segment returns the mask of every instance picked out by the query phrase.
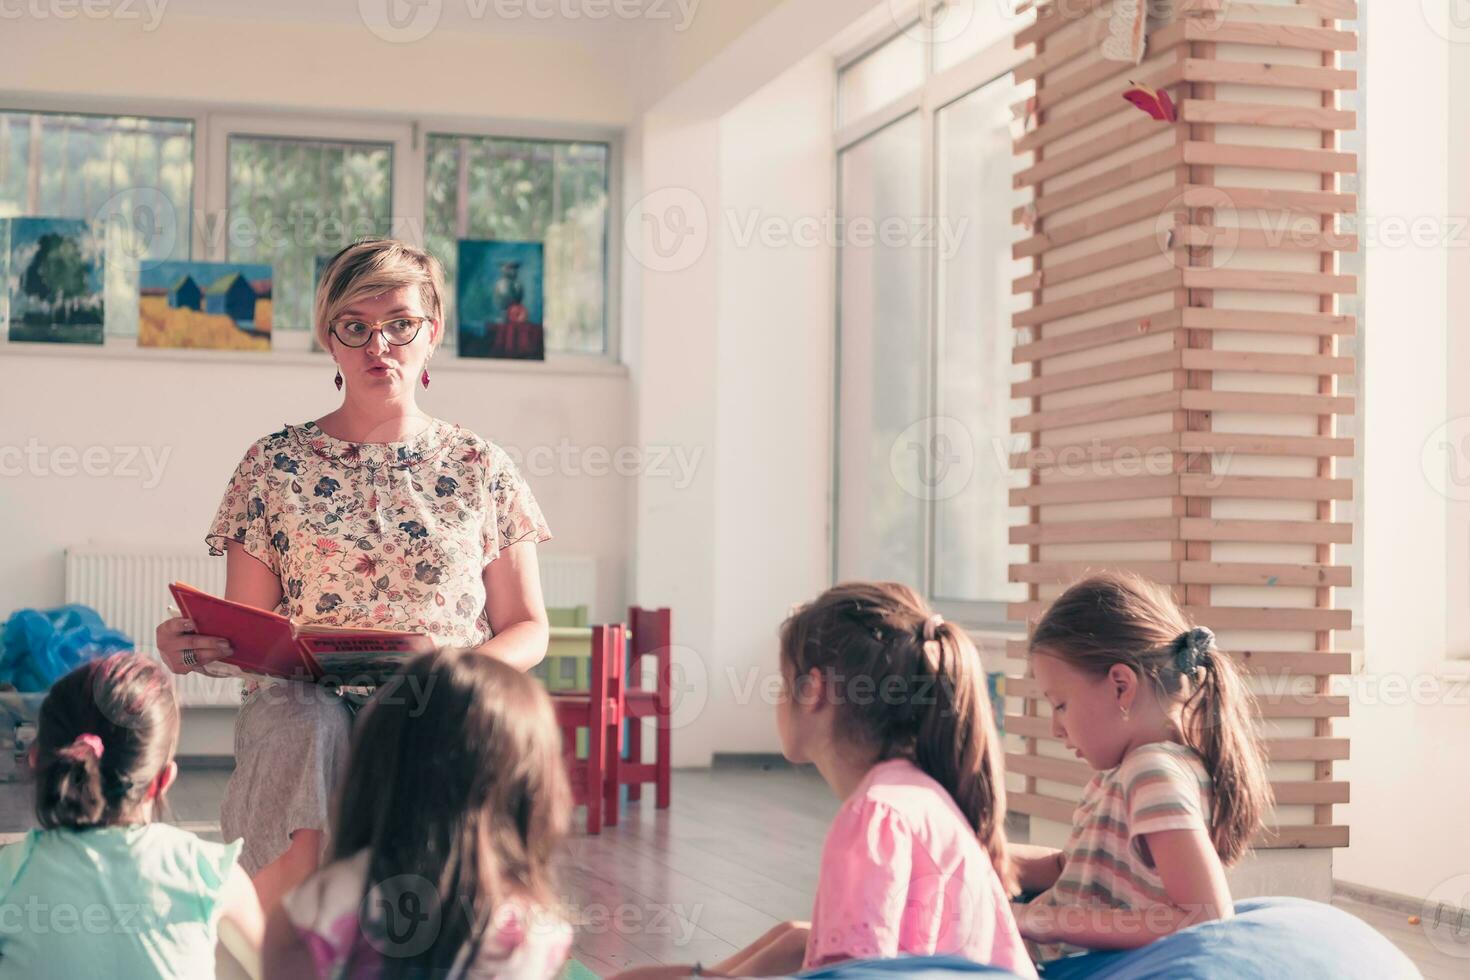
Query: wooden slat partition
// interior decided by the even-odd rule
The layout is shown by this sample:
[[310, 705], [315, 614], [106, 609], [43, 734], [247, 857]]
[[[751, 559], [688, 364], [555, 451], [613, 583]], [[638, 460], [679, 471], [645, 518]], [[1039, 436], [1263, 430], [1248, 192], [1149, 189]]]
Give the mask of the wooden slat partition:
[[[1298, 0], [1281, 4], [1179, 0], [1172, 15], [1152, 16], [1141, 64], [1110, 61], [1105, 46], [1113, 0], [1039, 4], [1035, 21], [1016, 34], [1024, 59], [1015, 76], [1035, 88], [1016, 142], [1015, 187], [1031, 196], [1013, 217], [1025, 230], [1012, 251], [1031, 266], [1012, 286], [1031, 301], [1015, 318], [1014, 360], [1031, 371], [1011, 392], [1027, 406], [1011, 423], [1021, 444], [1010, 461], [1029, 478], [1009, 498], [1028, 515], [1010, 536], [1027, 554], [1009, 573], [1028, 595], [1009, 609], [1013, 620], [1033, 623], [1066, 585], [1093, 570], [1128, 569], [1171, 587], [1191, 620], [1213, 628], [1254, 689], [1277, 803], [1258, 848], [1346, 847], [1349, 830], [1334, 821], [1333, 806], [1348, 802], [1351, 788], [1332, 769], [1350, 750], [1333, 732], [1333, 719], [1347, 716], [1349, 700], [1331, 692], [1332, 676], [1350, 671], [1350, 656], [1333, 650], [1333, 633], [1351, 628], [1350, 613], [1333, 607], [1333, 590], [1351, 585], [1353, 570], [1334, 558], [1334, 547], [1350, 542], [1351, 525], [1334, 519], [1336, 502], [1353, 499], [1352, 481], [1336, 475], [1336, 461], [1355, 455], [1353, 439], [1337, 436], [1335, 420], [1356, 410], [1336, 385], [1357, 367], [1337, 346], [1356, 326], [1337, 306], [1358, 284], [1338, 271], [1338, 256], [1359, 244], [1339, 223], [1359, 207], [1338, 176], [1357, 172], [1356, 155], [1340, 150], [1337, 135], [1356, 121], [1338, 102], [1358, 81], [1338, 57], [1357, 48], [1357, 36], [1338, 22], [1357, 15], [1354, 0]], [[1057, 746], [1042, 693], [1028, 676], [1007, 678], [1008, 768], [1020, 783], [1009, 799], [1014, 810], [1066, 823], [1090, 771]], [[1149, 119], [1121, 98], [1131, 80], [1167, 87], [1181, 118], [1173, 124]], [[1026, 642], [1015, 642], [1006, 653], [1024, 662]]]

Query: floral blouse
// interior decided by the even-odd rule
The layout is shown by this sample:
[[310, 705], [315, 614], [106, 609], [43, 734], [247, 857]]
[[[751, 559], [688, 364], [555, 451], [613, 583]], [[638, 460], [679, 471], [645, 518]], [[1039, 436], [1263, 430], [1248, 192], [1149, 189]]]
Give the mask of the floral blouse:
[[484, 568], [514, 543], [550, 541], [551, 533], [531, 492], [507, 452], [459, 426], [435, 419], [423, 432], [403, 442], [353, 443], [330, 437], [313, 422], [288, 426], [251, 444], [232, 477], [206, 539], [211, 554], [223, 555], [226, 543], [233, 540], [279, 576], [283, 595], [275, 611], [303, 624], [394, 629], [427, 634], [443, 645], [474, 646], [493, 635], [485, 608]]

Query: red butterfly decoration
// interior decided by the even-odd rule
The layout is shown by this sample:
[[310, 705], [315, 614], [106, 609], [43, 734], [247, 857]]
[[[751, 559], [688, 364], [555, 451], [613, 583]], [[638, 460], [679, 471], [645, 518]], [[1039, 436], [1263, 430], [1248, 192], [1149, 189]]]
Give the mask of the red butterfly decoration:
[[1154, 89], [1146, 85], [1138, 83], [1130, 83], [1131, 87], [1124, 92], [1123, 98], [1149, 115], [1153, 119], [1171, 123], [1177, 120], [1176, 108], [1167, 91]]

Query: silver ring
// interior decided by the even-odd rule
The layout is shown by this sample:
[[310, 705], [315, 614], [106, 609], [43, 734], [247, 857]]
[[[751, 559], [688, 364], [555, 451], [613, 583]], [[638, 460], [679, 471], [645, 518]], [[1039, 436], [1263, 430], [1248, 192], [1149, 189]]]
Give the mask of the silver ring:
[[199, 665], [195, 651], [191, 649], [186, 649], [182, 654], [181, 660], [184, 666], [191, 668], [197, 668]]

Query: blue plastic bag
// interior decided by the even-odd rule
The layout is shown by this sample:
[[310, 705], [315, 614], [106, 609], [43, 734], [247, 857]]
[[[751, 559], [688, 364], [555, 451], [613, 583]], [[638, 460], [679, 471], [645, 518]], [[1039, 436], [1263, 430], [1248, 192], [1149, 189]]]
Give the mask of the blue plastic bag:
[[122, 632], [107, 627], [95, 610], [83, 605], [72, 604], [49, 610], [22, 609], [12, 614], [0, 629], [0, 683], [9, 683], [22, 692], [45, 691], [55, 681], [85, 662], [135, 648], [133, 641]]

